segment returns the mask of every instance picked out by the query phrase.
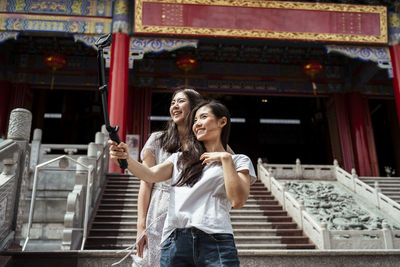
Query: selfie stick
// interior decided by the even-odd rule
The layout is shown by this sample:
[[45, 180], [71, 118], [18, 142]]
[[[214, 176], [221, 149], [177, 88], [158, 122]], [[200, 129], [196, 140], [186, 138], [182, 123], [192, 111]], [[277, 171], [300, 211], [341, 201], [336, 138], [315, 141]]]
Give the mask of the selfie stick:
[[[101, 94], [102, 104], [105, 123], [106, 128], [109, 133], [110, 139], [118, 144], [120, 143], [120, 140], [118, 134], [119, 127], [117, 126], [114, 127], [110, 125], [109, 117], [108, 112], [108, 86], [105, 80], [105, 62], [103, 53], [103, 49], [111, 45], [113, 39], [111, 34], [107, 34], [100, 37], [95, 43], [97, 50], [98, 69], [99, 81], [99, 90]], [[119, 165], [122, 170], [126, 169], [128, 165], [126, 159], [118, 159]]]

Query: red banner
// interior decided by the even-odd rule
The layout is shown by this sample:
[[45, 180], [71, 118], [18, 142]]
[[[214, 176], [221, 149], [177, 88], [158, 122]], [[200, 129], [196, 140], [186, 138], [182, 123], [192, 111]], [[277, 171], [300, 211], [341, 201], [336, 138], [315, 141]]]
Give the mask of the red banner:
[[386, 7], [378, 6], [311, 3], [295, 2], [261, 1], [250, 1], [228, 0], [224, 1], [198, 0], [136, 0], [135, 15], [135, 34], [181, 35], [190, 36], [205, 36], [245, 38], [278, 39], [356, 43], [374, 43], [387, 44], [387, 15]]

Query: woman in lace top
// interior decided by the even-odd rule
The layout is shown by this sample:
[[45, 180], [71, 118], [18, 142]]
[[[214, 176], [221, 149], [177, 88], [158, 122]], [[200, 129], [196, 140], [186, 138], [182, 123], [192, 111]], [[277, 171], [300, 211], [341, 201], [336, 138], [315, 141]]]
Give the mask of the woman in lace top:
[[[146, 266], [159, 266], [160, 262], [160, 251], [159, 247], [166, 214], [168, 207], [170, 191], [170, 180], [152, 184], [141, 180], [138, 199], [137, 243], [137, 255], [134, 256], [134, 261], [137, 265]], [[141, 158], [145, 166], [150, 167], [163, 162], [173, 153], [180, 151], [182, 146], [185, 142], [187, 131], [185, 121], [191, 111], [202, 99], [201, 95], [194, 90], [190, 89], [176, 90], [173, 95], [169, 110], [171, 118], [164, 131], [152, 133], [141, 152]], [[148, 228], [146, 232], [140, 240], [138, 240], [146, 228]]]

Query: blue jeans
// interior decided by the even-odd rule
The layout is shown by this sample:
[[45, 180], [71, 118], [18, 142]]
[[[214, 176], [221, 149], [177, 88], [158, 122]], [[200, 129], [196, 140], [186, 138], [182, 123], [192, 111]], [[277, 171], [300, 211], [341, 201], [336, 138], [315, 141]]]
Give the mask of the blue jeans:
[[161, 252], [160, 267], [180, 267], [198, 266], [205, 267], [238, 267], [240, 266], [234, 239], [232, 234], [208, 234], [196, 228], [181, 228], [175, 230], [161, 245]]

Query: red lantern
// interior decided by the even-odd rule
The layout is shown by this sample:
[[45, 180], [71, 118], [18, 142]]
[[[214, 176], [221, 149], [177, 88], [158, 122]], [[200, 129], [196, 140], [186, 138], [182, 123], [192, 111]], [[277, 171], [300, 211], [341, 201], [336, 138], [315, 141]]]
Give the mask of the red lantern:
[[65, 57], [62, 55], [57, 53], [53, 53], [46, 56], [45, 56], [44, 60], [44, 64], [49, 67], [50, 67], [52, 71], [51, 88], [52, 90], [54, 86], [54, 72], [66, 66], [67, 65], [67, 61]]
[[[176, 64], [177, 68], [184, 71], [186, 75], [189, 71], [190, 71], [194, 70], [197, 66], [197, 60], [193, 57], [190, 55], [183, 55], [177, 58]], [[185, 87], [187, 88], [189, 87], [188, 83], [188, 79], [189, 78], [185, 77]]]
[[183, 72], [188, 72], [194, 70], [197, 66], [197, 60], [193, 57], [190, 55], [183, 55], [179, 57], [176, 62], [176, 65], [179, 69], [185, 71]]
[[312, 60], [303, 65], [303, 69], [302, 69], [304, 74], [311, 77], [311, 79], [315, 79], [313, 78], [318, 74], [322, 72], [323, 67], [319, 61], [315, 60]]
[[323, 67], [321, 63], [317, 60], [311, 60], [304, 64], [302, 68], [303, 73], [311, 78], [313, 89], [314, 95], [316, 95], [316, 91], [317, 87], [314, 81], [315, 76], [320, 73], [322, 72]]

